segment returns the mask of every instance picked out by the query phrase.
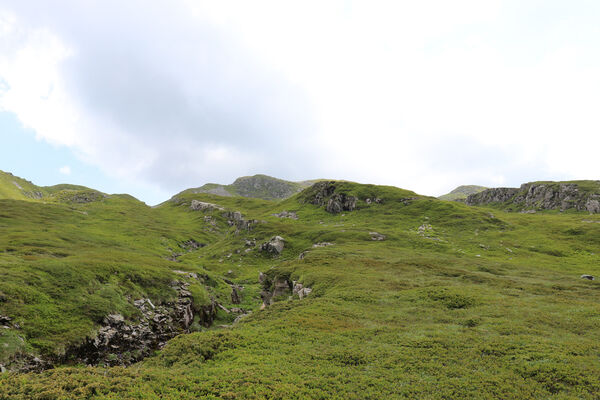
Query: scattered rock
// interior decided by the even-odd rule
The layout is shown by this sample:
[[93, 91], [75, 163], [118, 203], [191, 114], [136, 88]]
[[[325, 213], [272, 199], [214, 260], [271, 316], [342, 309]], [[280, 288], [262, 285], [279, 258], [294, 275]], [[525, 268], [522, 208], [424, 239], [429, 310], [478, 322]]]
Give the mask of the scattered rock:
[[256, 245], [256, 241], [254, 240], [245, 240], [245, 246], [248, 247], [255, 247]]
[[274, 236], [274, 237], [270, 239], [271, 240], [261, 245], [261, 251], [264, 251], [271, 254], [277, 255], [281, 254], [284, 248], [284, 244], [285, 240], [280, 236]]
[[205, 246], [207, 245], [203, 243], [201, 243], [193, 239], [189, 239], [181, 244], [180, 246], [184, 249], [188, 251], [191, 251], [196, 250]]
[[594, 280], [595, 280], [595, 277], [591, 275], [583, 274], [585, 275], [581, 275], [581, 279]]
[[303, 251], [305, 252], [300, 253], [299, 258], [299, 260], [303, 260], [308, 253], [308, 251]]
[[7, 316], [1, 315], [0, 316], [0, 325], [10, 325], [12, 320], [12, 318]]
[[374, 203], [378, 204], [382, 204], [383, 202], [383, 200], [379, 198], [373, 198], [375, 199], [368, 198], [366, 199], [365, 200], [366, 204], [370, 205], [370, 204]]
[[296, 212], [293, 212], [283, 211], [279, 213], [272, 214], [270, 215], [275, 216], [281, 218], [288, 218], [296, 220], [298, 219]]
[[313, 244], [312, 248], [318, 248], [322, 247], [333, 246], [334, 244], [335, 243], [325, 242], [321, 242], [319, 243]]
[[374, 241], [381, 241], [385, 240], [386, 236], [377, 232], [369, 232], [370, 236], [371, 234], [371, 239]]

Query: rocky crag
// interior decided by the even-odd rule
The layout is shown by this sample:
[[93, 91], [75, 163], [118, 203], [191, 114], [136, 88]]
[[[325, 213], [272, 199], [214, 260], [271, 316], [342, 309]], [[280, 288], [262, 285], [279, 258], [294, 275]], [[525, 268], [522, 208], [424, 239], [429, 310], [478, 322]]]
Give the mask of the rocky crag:
[[472, 206], [485, 205], [500, 205], [509, 210], [518, 211], [553, 210], [565, 211], [570, 209], [592, 213], [600, 213], [600, 181], [576, 181], [572, 182], [536, 182], [523, 184], [520, 188], [492, 188], [468, 196], [465, 203]]

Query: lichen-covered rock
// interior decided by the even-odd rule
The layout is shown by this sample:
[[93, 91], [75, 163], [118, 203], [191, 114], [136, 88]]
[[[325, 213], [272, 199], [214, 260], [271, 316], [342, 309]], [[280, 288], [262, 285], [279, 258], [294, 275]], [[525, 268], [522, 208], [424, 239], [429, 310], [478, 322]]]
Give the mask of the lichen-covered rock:
[[280, 236], [274, 236], [274, 237], [269, 240], [269, 241], [262, 244], [261, 247], [261, 251], [263, 251], [272, 254], [277, 255], [281, 254], [284, 248], [285, 242], [285, 240]]

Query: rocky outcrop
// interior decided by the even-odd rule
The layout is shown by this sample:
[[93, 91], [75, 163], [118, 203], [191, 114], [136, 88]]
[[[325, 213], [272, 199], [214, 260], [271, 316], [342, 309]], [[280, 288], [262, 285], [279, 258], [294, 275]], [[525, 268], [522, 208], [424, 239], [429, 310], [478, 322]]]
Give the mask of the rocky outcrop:
[[194, 210], [195, 211], [210, 211], [217, 210], [221, 211], [225, 209], [224, 208], [212, 203], [203, 202], [196, 200], [192, 200], [191, 202], [190, 209]]
[[[520, 189], [514, 188], [498, 188], [488, 189], [476, 194], [473, 194], [467, 197], [466, 202], [467, 205], [509, 204], [525, 210], [565, 210], [572, 209], [594, 213], [600, 213], [600, 181], [586, 181], [585, 188], [577, 183], [562, 183], [558, 182], [540, 183], [529, 183], [521, 185]], [[589, 190], [596, 185], [596, 190]]]
[[322, 181], [324, 182], [319, 182], [313, 185], [308, 192], [308, 202], [315, 205], [321, 206], [325, 206], [326, 211], [333, 214], [345, 211], [353, 211], [356, 207], [358, 199], [357, 197], [342, 193], [336, 191], [337, 187], [337, 183], [334, 181]]
[[[141, 316], [134, 322], [128, 322], [121, 314], [111, 314], [104, 318], [103, 324], [95, 337], [89, 338], [80, 346], [68, 350], [63, 361], [68, 362], [74, 361], [94, 365], [102, 364], [107, 365], [127, 365], [138, 361], [151, 354], [154, 350], [162, 348], [168, 340], [179, 334], [187, 331], [196, 317], [199, 323], [205, 326], [210, 326], [216, 314], [216, 303], [212, 300], [210, 304], [200, 307], [193, 307], [192, 293], [188, 291], [189, 282], [172, 281], [171, 287], [179, 293], [175, 301], [155, 306], [150, 299], [140, 299], [133, 301], [134, 305], [138, 310]], [[195, 316], [194, 309], [198, 310]]]
[[[28, 354], [24, 354], [13, 360], [5, 367], [11, 370], [21, 372], [30, 372], [41, 371], [52, 367], [57, 364], [74, 363], [80, 363], [88, 365], [129, 365], [151, 355], [153, 351], [162, 348], [168, 340], [181, 333], [187, 332], [194, 320], [207, 327], [211, 325], [216, 313], [217, 303], [212, 299], [210, 304], [202, 306], [193, 306], [192, 292], [188, 291], [189, 282], [173, 281], [171, 287], [177, 291], [178, 295], [174, 301], [156, 305], [148, 298], [132, 301], [139, 314], [134, 320], [129, 320], [119, 313], [108, 314], [103, 320], [102, 324], [95, 335], [87, 338], [82, 344], [68, 348], [63, 355], [45, 359]], [[177, 271], [182, 274], [196, 274]]]
[[259, 275], [259, 281], [263, 287], [261, 294], [261, 298], [263, 302], [261, 309], [263, 309], [272, 304], [277, 300], [290, 299], [296, 297], [301, 300], [307, 296], [312, 292], [312, 288], [306, 287], [301, 283], [296, 281], [291, 281], [287, 278], [283, 277], [277, 277], [272, 280], [265, 274], [261, 273]]
[[261, 251], [269, 253], [274, 255], [278, 255], [282, 253], [285, 244], [285, 240], [280, 236], [274, 236], [267, 242], [263, 243], [260, 247]]
[[228, 219], [228, 226], [236, 226], [236, 233], [239, 233], [241, 231], [250, 231], [254, 225], [259, 222], [256, 220], [247, 220], [243, 218], [242, 214], [238, 211], [227, 211], [222, 214], [224, 218]]
[[345, 211], [352, 211], [356, 208], [357, 198], [353, 196], [349, 196], [345, 194], [334, 194], [329, 200], [326, 207], [326, 211], [334, 214], [339, 213]]

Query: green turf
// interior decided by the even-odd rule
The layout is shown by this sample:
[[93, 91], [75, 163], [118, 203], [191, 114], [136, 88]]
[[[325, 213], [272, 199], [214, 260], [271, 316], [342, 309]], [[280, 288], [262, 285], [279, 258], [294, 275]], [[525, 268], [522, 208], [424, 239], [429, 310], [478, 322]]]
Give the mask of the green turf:
[[[280, 202], [245, 198], [186, 193], [154, 209], [127, 197], [113, 196], [82, 204], [61, 198], [52, 203], [0, 200], [0, 293], [0, 313], [14, 316], [23, 329], [0, 332], [0, 356], [5, 358], [20, 351], [55, 353], [88, 335], [108, 312], [120, 312], [134, 320], [135, 310], [127, 299], [147, 296], [158, 303], [174, 296], [168, 284], [176, 269], [208, 274], [209, 283], [191, 288], [195, 300], [214, 296], [227, 307], [232, 306], [224, 277], [244, 287], [241, 307], [254, 312], [232, 327], [233, 315], [220, 313], [213, 327], [174, 338], [162, 351], [131, 368], [64, 366], [38, 374], [0, 374], [0, 399], [195, 399], [199, 398], [340, 399], [404, 398], [409, 399], [597, 399], [600, 392], [600, 283], [580, 279], [580, 274], [600, 275], [600, 216], [574, 212], [521, 214], [442, 201], [397, 188], [340, 182], [337, 191], [360, 197], [357, 210], [333, 215], [310, 203], [311, 188]], [[261, 311], [259, 270], [271, 278], [284, 277], [314, 288], [306, 299], [282, 300]], [[188, 208], [192, 199], [214, 203], [260, 221], [251, 232], [235, 233], [218, 211], [200, 212]], [[276, 258], [254, 249], [246, 253], [245, 239], [255, 239], [258, 245], [277, 234], [286, 240], [283, 254]], [[171, 261], [165, 259], [190, 237], [208, 245]], [[298, 220], [278, 218], [270, 215], [284, 210], [297, 212]], [[385, 241], [372, 241], [370, 231], [386, 235]], [[365, 203], [365, 198], [381, 198], [383, 203]], [[318, 242], [331, 242], [333, 246], [312, 248]], [[216, 222], [215, 227], [203, 218], [209, 214]]]

